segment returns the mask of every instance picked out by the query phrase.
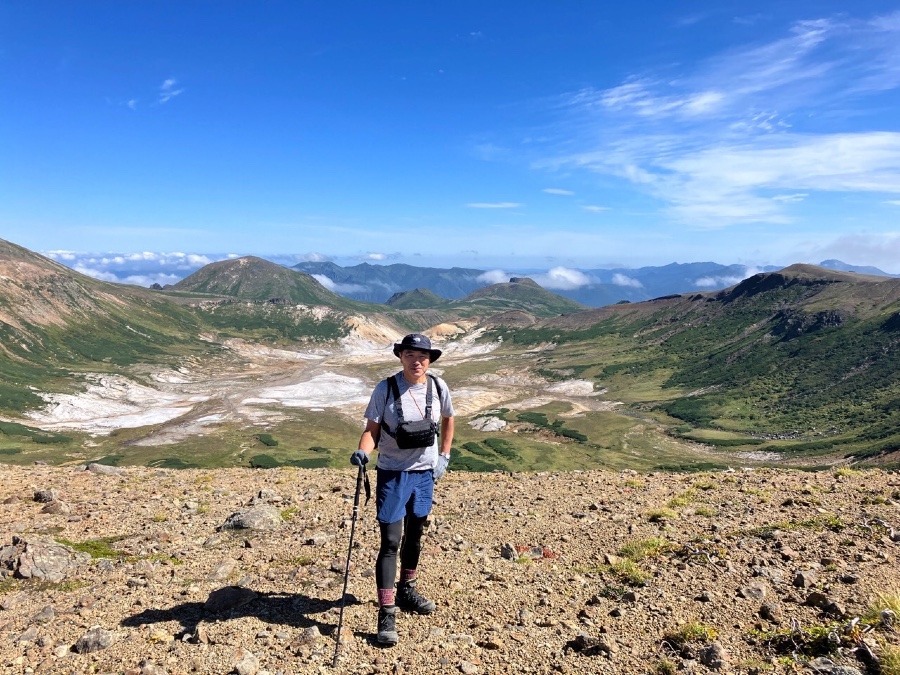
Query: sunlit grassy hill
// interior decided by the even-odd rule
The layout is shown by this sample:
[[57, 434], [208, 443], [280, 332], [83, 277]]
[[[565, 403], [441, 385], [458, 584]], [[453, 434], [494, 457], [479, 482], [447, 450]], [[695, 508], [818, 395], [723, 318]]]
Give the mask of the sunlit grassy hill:
[[617, 305], [545, 321], [515, 330], [499, 329], [496, 333], [513, 344], [553, 343], [557, 347], [540, 358], [542, 366], [551, 371], [586, 374], [626, 397], [649, 386], [658, 387], [657, 400], [642, 398], [639, 406], [671, 421], [681, 436], [720, 446], [786, 453], [840, 454], [895, 460], [900, 438], [900, 279], [864, 276], [798, 264], [778, 272], [756, 275], [725, 291], [674, 296], [641, 303]]

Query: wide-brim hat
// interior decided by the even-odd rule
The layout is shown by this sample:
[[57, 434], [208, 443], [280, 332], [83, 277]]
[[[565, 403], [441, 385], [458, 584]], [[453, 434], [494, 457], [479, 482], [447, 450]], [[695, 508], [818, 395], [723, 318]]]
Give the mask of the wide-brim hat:
[[430, 361], [434, 362], [442, 355], [442, 350], [432, 348], [430, 339], [426, 336], [414, 333], [406, 335], [399, 343], [395, 343], [393, 347], [393, 354], [398, 357], [403, 350], [410, 349], [421, 351], [429, 353]]

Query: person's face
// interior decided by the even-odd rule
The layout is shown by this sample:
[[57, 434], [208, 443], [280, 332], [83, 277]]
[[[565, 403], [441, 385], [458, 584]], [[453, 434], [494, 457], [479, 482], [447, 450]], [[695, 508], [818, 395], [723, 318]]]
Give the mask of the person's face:
[[414, 382], [417, 382], [424, 378], [430, 364], [430, 354], [421, 350], [411, 349], [405, 349], [400, 352], [400, 358], [404, 372], [408, 379]]

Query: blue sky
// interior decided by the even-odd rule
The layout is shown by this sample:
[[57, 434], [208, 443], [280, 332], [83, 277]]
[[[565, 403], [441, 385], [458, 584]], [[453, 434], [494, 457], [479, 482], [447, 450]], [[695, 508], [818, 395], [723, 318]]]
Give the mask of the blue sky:
[[346, 266], [363, 260], [490, 269], [581, 269], [704, 261], [765, 265], [838, 259], [900, 274], [900, 2], [526, 2], [519, 3], [333, 2], [34, 2], [0, 3], [0, 237], [55, 257], [96, 275], [112, 277], [115, 259], [174, 277], [227, 254], [302, 259], [328, 258]]

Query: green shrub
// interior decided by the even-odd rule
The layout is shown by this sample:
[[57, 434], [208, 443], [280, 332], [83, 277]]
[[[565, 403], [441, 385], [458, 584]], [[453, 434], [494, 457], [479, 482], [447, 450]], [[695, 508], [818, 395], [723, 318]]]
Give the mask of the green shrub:
[[265, 454], [257, 454], [249, 459], [249, 465], [253, 468], [269, 469], [279, 467], [280, 463], [272, 456]]
[[278, 441], [271, 434], [265, 433], [255, 435], [255, 438], [259, 441], [264, 445], [268, 447], [278, 447]]

